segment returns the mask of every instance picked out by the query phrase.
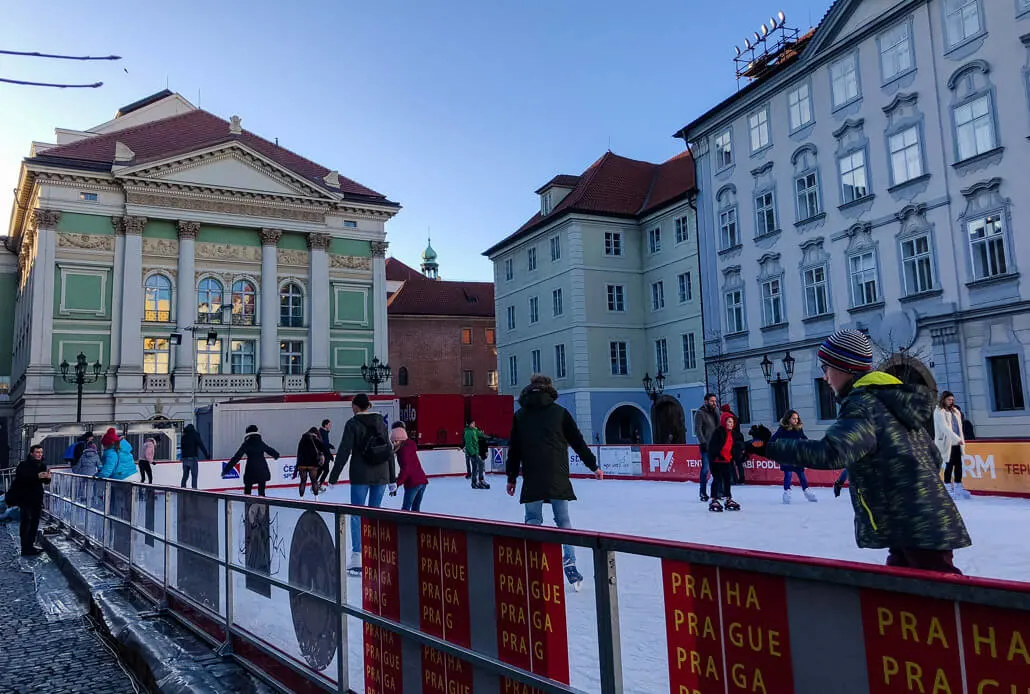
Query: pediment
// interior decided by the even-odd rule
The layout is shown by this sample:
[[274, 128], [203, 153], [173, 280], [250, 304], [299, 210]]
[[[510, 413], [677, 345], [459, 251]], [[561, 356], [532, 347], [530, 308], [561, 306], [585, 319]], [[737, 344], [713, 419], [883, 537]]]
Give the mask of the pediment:
[[818, 31], [806, 51], [806, 59], [810, 59], [827, 47], [863, 29], [906, 1], [907, 0], [844, 0], [835, 5], [824, 20], [820, 31]]

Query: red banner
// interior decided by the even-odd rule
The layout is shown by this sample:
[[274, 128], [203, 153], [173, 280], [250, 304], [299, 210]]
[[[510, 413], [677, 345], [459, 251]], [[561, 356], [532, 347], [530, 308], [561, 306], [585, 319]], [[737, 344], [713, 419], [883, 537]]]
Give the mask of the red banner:
[[[654, 479], [700, 482], [701, 462], [700, 448], [696, 445], [669, 445], [667, 446], [640, 446], [642, 473], [644, 477]], [[754, 457], [744, 462], [745, 476], [748, 483], [759, 484], [782, 484], [784, 474], [779, 464], [764, 458]], [[830, 486], [837, 479], [840, 471], [807, 469], [805, 474], [809, 482], [817, 486]]]
[[724, 642], [729, 693], [766, 691], [788, 694], [794, 692], [785, 582], [781, 577], [721, 568], [719, 572]]
[[[916, 692], [963, 692], [955, 602], [870, 590], [861, 590], [861, 606], [870, 694], [888, 694]], [[991, 690], [981, 690], [981, 694], [985, 694]]]
[[[397, 527], [394, 523], [362, 518], [361, 532], [362, 538], [362, 606], [365, 610], [392, 620], [400, 621], [400, 600]], [[364, 648], [364, 667], [366, 690], [369, 694], [398, 694], [402, 693], [401, 640], [392, 632], [365, 623], [363, 628]]]
[[[420, 610], [420, 626], [422, 631], [465, 647], [471, 647], [471, 636], [467, 577], [468, 567], [466, 536], [462, 532], [423, 527], [418, 529], [418, 554]], [[423, 691], [447, 694], [472, 691], [472, 668], [467, 663], [427, 647], [422, 647]]]
[[715, 567], [662, 560], [670, 684], [670, 692], [687, 692], [691, 694], [725, 694], [722, 634], [718, 596], [718, 576]]
[[963, 603], [960, 610], [963, 638], [963, 651], [968, 690], [972, 694], [1008, 694], [1012, 692], [1024, 694], [1030, 682], [1030, 625], [1026, 613]]

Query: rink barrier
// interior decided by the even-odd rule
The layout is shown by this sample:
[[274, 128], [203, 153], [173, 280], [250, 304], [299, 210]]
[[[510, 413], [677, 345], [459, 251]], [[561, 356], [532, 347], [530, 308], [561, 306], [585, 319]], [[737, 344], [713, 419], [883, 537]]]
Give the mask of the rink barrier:
[[[623, 692], [617, 553], [656, 558], [661, 561], [670, 694], [758, 691], [780, 694], [884, 694], [907, 691], [1024, 694], [1030, 675], [1030, 584], [955, 576], [633, 537], [377, 509], [161, 487], [81, 477], [57, 472], [46, 494], [46, 513], [155, 604], [259, 676], [289, 691], [350, 691], [348, 617], [362, 621], [362, 669], [366, 693]], [[587, 549], [594, 568], [593, 599], [598, 636], [596, 678], [585, 691], [571, 687], [561, 543]], [[360, 517], [363, 559], [361, 608], [348, 603], [346, 573], [348, 521]], [[288, 576], [281, 578], [273, 561], [286, 534], [291, 535]], [[261, 621], [286, 603], [289, 616], [267, 624]], [[654, 640], [661, 639], [661, 622], [655, 624]]]

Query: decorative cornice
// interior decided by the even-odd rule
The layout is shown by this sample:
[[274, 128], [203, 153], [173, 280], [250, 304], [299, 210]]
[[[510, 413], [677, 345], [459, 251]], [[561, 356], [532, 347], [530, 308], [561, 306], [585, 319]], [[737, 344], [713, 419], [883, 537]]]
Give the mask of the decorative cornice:
[[53, 229], [58, 225], [62, 213], [60, 211], [45, 209], [37, 209], [32, 209], [30, 223], [32, 227], [36, 228]]
[[857, 119], [848, 119], [836, 130], [832, 134], [834, 138], [839, 139], [851, 129], [859, 130], [863, 128], [864, 124], [864, 118], [859, 118]]
[[715, 199], [720, 200], [725, 193], [729, 192], [736, 195], [737, 191], [736, 186], [732, 183], [727, 183], [719, 188], [716, 194]]
[[331, 235], [324, 233], [311, 233], [307, 235], [307, 242], [309, 250], [316, 250], [327, 251], [332, 238]]
[[181, 240], [195, 240], [199, 233], [200, 223], [196, 221], [182, 220], [177, 221], [178, 237]]
[[[150, 238], [144, 237], [142, 245], [142, 250], [143, 254], [148, 255], [171, 257], [177, 257], [179, 249], [179, 241], [170, 239], [154, 238]], [[180, 233], [180, 239], [184, 238]]]
[[800, 244], [799, 248], [803, 251], [807, 251], [811, 247], [822, 247], [824, 243], [824, 237], [818, 236], [807, 240]]
[[981, 59], [977, 59], [967, 63], [955, 70], [949, 78], [947, 84], [948, 90], [954, 90], [960, 77], [965, 73], [972, 70], [978, 70], [983, 74], [988, 74], [991, 69], [989, 63]]
[[846, 232], [844, 232], [844, 237], [848, 238], [852, 238], [859, 234], [867, 234], [871, 231], [872, 227], [871, 223], [867, 222], [860, 222], [854, 224], [848, 228]]
[[918, 100], [918, 93], [912, 92], [914, 93], [898, 93], [891, 102], [882, 108], [883, 112], [888, 115], [898, 108], [901, 104], [908, 104], [915, 105]]
[[761, 166], [754, 169], [750, 172], [753, 177], [757, 177], [770, 171], [773, 167], [774, 161], [769, 161]]
[[109, 235], [81, 234], [57, 233], [57, 243], [58, 247], [88, 250], [109, 251], [113, 251], [114, 245], [114, 237]]
[[370, 246], [371, 256], [374, 257], [384, 258], [388, 250], [389, 242], [383, 241], [371, 241]]
[[126, 216], [121, 219], [121, 230], [124, 235], [142, 236], [147, 222], [147, 218], [140, 216]]
[[205, 259], [223, 261], [260, 262], [261, 258], [261, 252], [259, 248], [252, 246], [241, 246], [224, 243], [196, 242], [195, 257], [199, 259]]
[[732, 274], [740, 274], [742, 269], [740, 265], [733, 265], [723, 268], [722, 271], [725, 278]]
[[969, 198], [974, 196], [981, 192], [986, 192], [999, 189], [1002, 180], [999, 176], [991, 179], [975, 183], [969, 187], [961, 190], [961, 193], [964, 197]]
[[234, 199], [237, 196], [204, 197], [178, 194], [174, 192], [162, 191], [143, 191], [126, 187], [126, 202], [129, 204], [238, 215], [243, 216], [272, 218], [324, 224], [326, 214], [321, 210], [297, 208], [271, 204], [258, 201], [250, 202]]
[[329, 254], [330, 267], [334, 269], [355, 270], [359, 270], [366, 271], [371, 270], [371, 257], [367, 256], [353, 256]]
[[895, 214], [895, 217], [898, 221], [903, 222], [912, 215], [920, 216], [924, 215], [927, 209], [927, 205], [924, 203], [919, 203], [917, 204], [911, 204], [907, 205]]
[[261, 240], [263, 246], [276, 246], [283, 235], [283, 231], [281, 229], [263, 228], [260, 231]]
[[757, 261], [759, 265], [763, 265], [770, 261], [779, 261], [780, 257], [780, 253], [776, 252], [766, 252]]
[[287, 265], [305, 267], [309, 264], [309, 254], [303, 250], [281, 249], [277, 249], [277, 265]]
[[806, 151], [810, 151], [816, 157], [818, 153], [817, 147], [811, 143], [806, 143], [797, 148], [791, 155], [791, 161], [792, 165], [796, 165], [798, 158]]

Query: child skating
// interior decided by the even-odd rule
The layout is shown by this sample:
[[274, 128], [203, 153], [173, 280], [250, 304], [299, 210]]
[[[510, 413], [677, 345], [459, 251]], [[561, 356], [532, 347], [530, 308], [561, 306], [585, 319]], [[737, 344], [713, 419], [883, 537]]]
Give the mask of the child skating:
[[[809, 488], [809, 484], [803, 467], [788, 465], [780, 465], [784, 475], [782, 503], [791, 504], [791, 490], [792, 478], [796, 473], [805, 498], [811, 502], [817, 502], [818, 500], [814, 493]], [[774, 441], [778, 439], [806, 439], [799, 413], [789, 409], [781, 421], [778, 429], [769, 441]]]
[[713, 434], [708, 446], [713, 478], [713, 486], [709, 508], [711, 512], [739, 511], [741, 507], [732, 497], [733, 461], [744, 455], [744, 444], [733, 435], [736, 419], [731, 413], [725, 412], [720, 417], [720, 426]]

